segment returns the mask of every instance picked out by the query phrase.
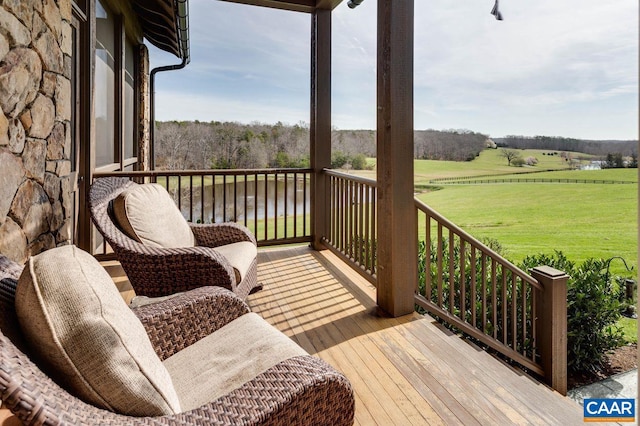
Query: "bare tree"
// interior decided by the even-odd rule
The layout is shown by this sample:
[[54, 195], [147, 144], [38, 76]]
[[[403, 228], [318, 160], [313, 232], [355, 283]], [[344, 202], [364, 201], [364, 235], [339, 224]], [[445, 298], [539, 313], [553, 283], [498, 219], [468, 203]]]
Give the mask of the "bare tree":
[[508, 161], [508, 165], [511, 166], [513, 161], [517, 158], [521, 157], [520, 156], [520, 154], [517, 150], [511, 149], [507, 149], [503, 148], [500, 152], [500, 157], [504, 158]]

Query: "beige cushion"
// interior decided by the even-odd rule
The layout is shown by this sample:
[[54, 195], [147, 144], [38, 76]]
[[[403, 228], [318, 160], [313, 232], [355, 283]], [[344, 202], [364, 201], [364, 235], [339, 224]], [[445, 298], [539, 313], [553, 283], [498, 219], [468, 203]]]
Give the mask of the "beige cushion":
[[30, 259], [19, 281], [16, 293], [15, 306], [21, 328], [39, 358], [48, 363], [53, 375], [62, 379], [72, 392], [94, 405], [123, 414], [139, 416], [157, 416], [180, 412], [180, 404], [169, 374], [156, 354], [141, 323], [124, 302], [109, 275], [91, 255], [73, 246], [64, 246], [47, 251]]
[[157, 184], [133, 185], [121, 193], [113, 202], [113, 213], [121, 229], [131, 238], [146, 245], [159, 248], [194, 247], [195, 239], [189, 225], [164, 187]]
[[236, 281], [236, 283], [240, 283], [247, 274], [252, 262], [257, 258], [257, 248], [255, 244], [245, 241], [225, 245], [213, 248], [227, 259], [234, 270]]
[[171, 376], [183, 410], [187, 411], [197, 408], [226, 394], [240, 387], [275, 365], [291, 357], [308, 355], [304, 350], [286, 336], [271, 326], [256, 313], [248, 313], [238, 318], [217, 331], [165, 360], [164, 363]]

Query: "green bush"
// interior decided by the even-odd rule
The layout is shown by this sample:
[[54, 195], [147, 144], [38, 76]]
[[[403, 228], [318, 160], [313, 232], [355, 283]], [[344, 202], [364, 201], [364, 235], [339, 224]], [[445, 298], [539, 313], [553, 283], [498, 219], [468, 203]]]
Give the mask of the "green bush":
[[616, 280], [607, 276], [606, 261], [601, 259], [588, 259], [579, 266], [568, 260], [561, 251], [557, 251], [552, 255], [541, 254], [527, 257], [523, 260], [521, 267], [526, 270], [541, 265], [547, 265], [567, 273], [570, 277], [568, 282], [567, 295], [568, 368], [570, 372], [587, 371], [595, 372], [601, 368], [605, 353], [623, 343], [623, 332], [616, 324], [620, 317], [619, 286]]

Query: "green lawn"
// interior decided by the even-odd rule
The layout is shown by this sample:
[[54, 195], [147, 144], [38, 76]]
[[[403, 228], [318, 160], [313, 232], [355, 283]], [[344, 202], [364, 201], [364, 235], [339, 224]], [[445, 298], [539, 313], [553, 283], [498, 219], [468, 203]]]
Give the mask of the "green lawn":
[[637, 343], [637, 334], [638, 320], [625, 317], [622, 317], [617, 323], [618, 326], [621, 327], [624, 333], [624, 337], [627, 343]]
[[[448, 186], [442, 190], [419, 195], [418, 198], [477, 238], [495, 238], [506, 248], [506, 257], [519, 263], [526, 255], [541, 253], [551, 253], [555, 250], [563, 251], [571, 261], [580, 262], [590, 257], [603, 258], [622, 256], [631, 265], [637, 265], [637, 185], [551, 184], [494, 184], [490, 185], [464, 185]], [[621, 273], [623, 269], [621, 262], [611, 262], [612, 270]], [[637, 275], [636, 266], [633, 275]]]
[[[534, 156], [541, 161], [537, 167], [508, 167], [505, 159], [500, 157], [500, 150], [486, 149], [473, 162], [462, 162], [419, 160], [414, 161], [416, 187], [428, 187], [430, 180], [439, 178], [490, 175], [502, 175], [506, 178], [531, 170], [560, 169], [552, 172], [542, 172], [527, 176], [548, 179], [577, 179], [631, 181], [636, 184], [505, 183], [476, 185], [439, 185], [440, 190], [419, 194], [418, 198], [478, 239], [491, 238], [498, 240], [506, 250], [505, 256], [516, 263], [528, 255], [561, 251], [572, 261], [579, 263], [590, 257], [607, 259], [614, 256], [622, 256], [634, 270], [628, 274], [621, 261], [612, 261], [611, 273], [637, 277], [638, 243], [637, 239], [638, 169], [578, 170], [567, 170], [559, 156], [541, 155], [545, 151], [523, 150], [523, 157]], [[359, 175], [375, 178], [375, 171], [358, 172]]]

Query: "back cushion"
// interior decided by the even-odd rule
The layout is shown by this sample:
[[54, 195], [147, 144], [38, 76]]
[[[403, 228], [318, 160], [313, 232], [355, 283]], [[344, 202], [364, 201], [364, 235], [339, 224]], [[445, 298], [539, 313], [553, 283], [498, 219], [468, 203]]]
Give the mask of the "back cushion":
[[180, 405], [169, 374], [156, 354], [141, 323], [124, 302], [109, 275], [91, 255], [73, 246], [63, 246], [45, 252], [30, 259], [18, 282], [15, 305], [19, 323], [33, 350], [50, 369], [52, 376], [62, 378], [70, 391], [92, 404], [118, 413], [137, 416], [158, 416], [180, 412]]
[[130, 238], [149, 246], [163, 248], [194, 247], [195, 239], [189, 225], [164, 187], [157, 184], [144, 184], [142, 185], [134, 185], [122, 192], [113, 202], [113, 213], [120, 227]]

